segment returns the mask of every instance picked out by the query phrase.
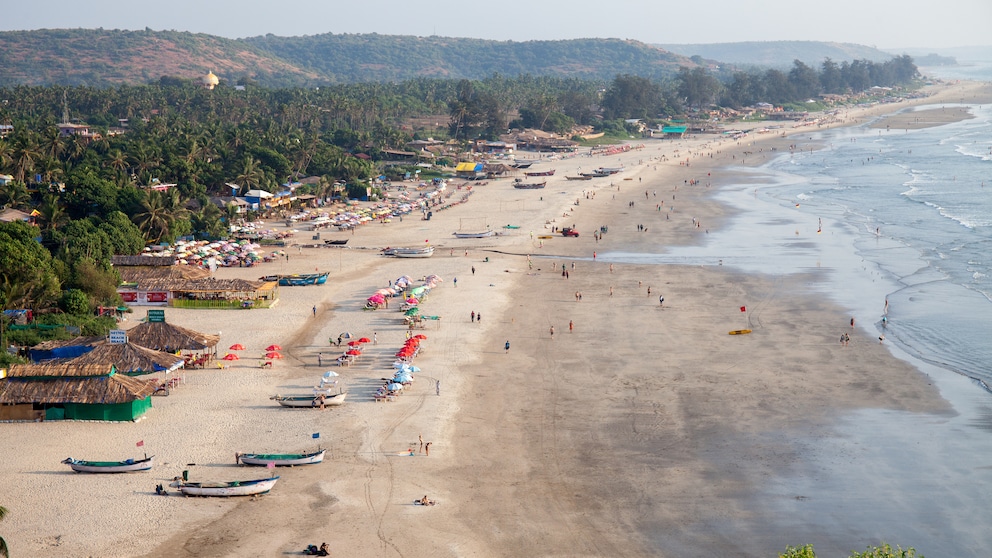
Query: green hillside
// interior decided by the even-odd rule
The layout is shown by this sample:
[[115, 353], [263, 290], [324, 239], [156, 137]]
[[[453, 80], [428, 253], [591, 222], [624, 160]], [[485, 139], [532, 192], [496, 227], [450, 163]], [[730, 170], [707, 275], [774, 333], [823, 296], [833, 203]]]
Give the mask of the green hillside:
[[211, 71], [230, 84], [246, 79], [267, 87], [290, 87], [341, 83], [399, 81], [420, 77], [480, 79], [495, 74], [514, 76], [523, 74], [605, 80], [627, 73], [660, 80], [674, 75], [680, 66], [697, 66], [689, 59], [640, 42], [614, 39], [586, 39], [555, 41], [506, 42], [461, 38], [398, 36], [371, 34], [328, 34], [299, 37], [265, 36], [232, 40], [205, 34], [171, 31], [133, 31], [90, 29], [45, 30], [0, 32], [0, 86], [25, 85], [84, 85], [102, 87], [123, 84], [145, 84], [166, 76], [196, 79]]

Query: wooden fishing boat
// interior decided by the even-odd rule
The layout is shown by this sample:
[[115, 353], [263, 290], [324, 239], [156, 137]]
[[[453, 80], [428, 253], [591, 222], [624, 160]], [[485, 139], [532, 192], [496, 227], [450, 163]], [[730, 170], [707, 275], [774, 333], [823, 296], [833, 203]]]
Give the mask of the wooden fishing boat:
[[61, 462], [65, 464], [68, 464], [73, 471], [84, 473], [122, 473], [142, 471], [146, 471], [152, 468], [154, 455], [140, 460], [130, 459], [122, 461], [93, 461], [77, 460], [70, 457]]
[[265, 281], [277, 281], [280, 286], [296, 286], [319, 285], [325, 284], [329, 275], [329, 272], [325, 273], [296, 274], [288, 275], [269, 275], [261, 277], [260, 280]]
[[581, 175], [577, 176], [565, 176], [566, 180], [572, 181], [589, 180], [590, 180], [594, 177], [591, 175]]
[[175, 481], [170, 485], [176, 488], [183, 494], [189, 496], [207, 496], [218, 497], [247, 496], [267, 493], [271, 490], [280, 477], [276, 476], [272, 478], [240, 481], [220, 482], [199, 482]]
[[333, 245], [335, 246], [346, 245], [349, 239], [337, 239], [333, 240], [326, 240], [323, 242], [327, 245]]
[[594, 172], [583, 173], [579, 173], [579, 176], [583, 177], [587, 177], [587, 179], [610, 176], [610, 173], [606, 172], [598, 171], [592, 171]]
[[434, 247], [430, 246], [424, 246], [426, 247], [406, 248], [386, 248], [382, 250], [383, 255], [404, 258], [427, 258], [432, 256], [434, 252]]
[[520, 179], [516, 179], [513, 185], [514, 188], [519, 189], [542, 189], [546, 187], [546, 180], [538, 183], [528, 183], [524, 182]]
[[515, 168], [519, 169], [523, 169], [528, 168], [534, 164], [534, 161], [516, 161], [512, 166]]
[[735, 330], [729, 331], [730, 336], [731, 335], [740, 335], [749, 334], [753, 331], [750, 329], [741, 329], [739, 330]]
[[483, 238], [490, 237], [496, 235], [496, 231], [492, 230], [486, 230], [488, 231], [465, 233], [457, 232], [452, 234], [457, 238]]
[[[319, 394], [317, 395], [296, 395], [284, 396], [278, 395], [270, 397], [271, 400], [276, 400], [282, 407], [301, 408], [320, 408], [320, 403]], [[324, 396], [324, 406], [334, 406], [343, 404], [347, 394], [346, 392]]]
[[265, 466], [269, 463], [273, 463], [276, 466], [291, 466], [322, 463], [326, 450], [321, 449], [315, 452], [299, 454], [256, 454], [252, 453], [238, 454], [238, 460], [242, 465]]
[[602, 167], [596, 170], [611, 175], [616, 174], [620, 172], [624, 171], [624, 167], [609, 168], [605, 167]]
[[538, 171], [524, 172], [525, 176], [533, 177], [546, 176], [553, 176], [555, 173], [555, 169], [551, 169], [544, 171]]

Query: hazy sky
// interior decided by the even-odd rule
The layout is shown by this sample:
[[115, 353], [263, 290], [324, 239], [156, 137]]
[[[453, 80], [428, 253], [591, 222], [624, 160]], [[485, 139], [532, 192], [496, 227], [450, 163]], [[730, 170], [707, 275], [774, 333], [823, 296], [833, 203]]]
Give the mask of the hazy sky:
[[169, 2], [150, 2], [146, 0], [43, 0], [6, 2], [0, 22], [0, 30], [26, 30], [42, 28], [81, 28], [174, 30], [206, 33], [232, 38], [272, 34], [282, 36], [312, 35], [326, 33], [367, 33], [469, 37], [514, 41], [598, 37], [634, 39], [649, 43], [695, 43], [788, 40], [813, 40], [857, 43], [882, 48], [975, 46], [992, 44], [992, 0], [828, 0], [824, 1], [750, 0], [505, 0], [474, 2], [382, 0], [368, 2], [349, 0], [301, 0], [282, 2], [251, 0], [176, 0]]

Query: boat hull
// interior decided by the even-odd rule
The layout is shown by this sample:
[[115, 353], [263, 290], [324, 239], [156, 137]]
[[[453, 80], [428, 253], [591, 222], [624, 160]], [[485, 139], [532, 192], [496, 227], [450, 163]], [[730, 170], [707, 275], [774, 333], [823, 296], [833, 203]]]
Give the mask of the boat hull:
[[150, 470], [153, 466], [153, 460], [154, 456], [139, 460], [135, 460], [131, 459], [118, 462], [104, 462], [77, 460], [68, 457], [63, 463], [68, 464], [73, 471], [83, 473], [95, 473], [99, 474], [122, 473], [137, 472]]
[[181, 493], [188, 496], [221, 497], [248, 496], [266, 493], [270, 491], [280, 477], [279, 476], [268, 479], [263, 479], [244, 481], [237, 481], [217, 483], [182, 483], [176, 486]]
[[432, 256], [434, 252], [434, 247], [427, 247], [425, 248], [388, 248], [383, 250], [384, 255], [402, 258], [428, 258]]
[[484, 238], [493, 236], [497, 233], [491, 230], [489, 231], [473, 233], [461, 233], [456, 232], [452, 234], [457, 238]]
[[239, 462], [245, 465], [260, 466], [265, 466], [272, 462], [276, 466], [292, 466], [321, 463], [324, 458], [326, 450], [320, 450], [320, 451], [308, 454], [241, 454], [239, 457]]
[[[274, 396], [270, 399], [276, 400], [282, 407], [299, 408], [320, 408], [320, 403], [316, 396], [307, 395], [301, 396]], [[334, 406], [343, 404], [347, 394], [346, 392], [327, 396], [325, 395], [324, 406]]]
[[553, 176], [555, 173], [555, 169], [551, 169], [553, 170], [544, 171], [524, 172], [525, 176], [533, 177], [546, 176]]

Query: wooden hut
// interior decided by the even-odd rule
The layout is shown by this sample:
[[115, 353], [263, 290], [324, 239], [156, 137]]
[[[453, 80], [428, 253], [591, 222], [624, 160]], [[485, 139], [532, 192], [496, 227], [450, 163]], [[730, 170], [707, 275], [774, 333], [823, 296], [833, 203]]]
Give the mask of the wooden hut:
[[118, 373], [113, 365], [95, 364], [78, 365], [68, 363], [64, 364], [14, 364], [0, 376], [0, 420], [83, 420], [134, 421], [152, 407], [151, 395], [156, 387], [150, 383]]
[[178, 351], [196, 351], [209, 352], [219, 343], [220, 335], [204, 334], [162, 321], [150, 321], [138, 325], [127, 331], [128, 339], [131, 343], [154, 350], [174, 353]]
[[174, 354], [147, 348], [131, 342], [123, 343], [114, 343], [104, 340], [93, 345], [93, 350], [71, 360], [71, 364], [112, 364], [118, 372], [130, 376], [149, 374], [165, 371], [171, 371], [182, 367], [185, 362], [183, 358]]

